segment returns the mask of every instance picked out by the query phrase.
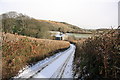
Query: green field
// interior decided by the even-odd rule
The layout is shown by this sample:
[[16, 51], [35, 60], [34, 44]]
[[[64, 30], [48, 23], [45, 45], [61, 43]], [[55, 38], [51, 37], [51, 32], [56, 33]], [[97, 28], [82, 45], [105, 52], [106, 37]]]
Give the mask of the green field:
[[87, 38], [92, 36], [92, 34], [81, 34], [71, 33], [67, 33], [68, 36], [73, 36], [77, 38]]

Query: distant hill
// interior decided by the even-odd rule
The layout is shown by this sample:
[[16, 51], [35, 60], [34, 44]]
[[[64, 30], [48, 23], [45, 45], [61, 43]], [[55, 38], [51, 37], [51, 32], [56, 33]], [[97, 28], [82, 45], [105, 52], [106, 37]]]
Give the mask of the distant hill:
[[52, 31], [56, 31], [69, 32], [74, 32], [81, 31], [82, 33], [83, 29], [73, 25], [69, 24], [65, 22], [59, 22], [47, 20], [39, 20], [40, 24], [44, 26], [50, 28], [48, 29]]
[[21, 14], [23, 13], [12, 12], [14, 11], [10, 12], [9, 12], [2, 14], [2, 23], [3, 31], [7, 33], [11, 33], [15, 34], [16, 33], [22, 35], [31, 36], [29, 37], [44, 38], [50, 38], [50, 33], [49, 35], [48, 31], [60, 31], [66, 33], [64, 32], [79, 33], [88, 33], [90, 32], [83, 29], [73, 25], [69, 24], [65, 22], [59, 22], [47, 20], [38, 20], [33, 18], [26, 15]]

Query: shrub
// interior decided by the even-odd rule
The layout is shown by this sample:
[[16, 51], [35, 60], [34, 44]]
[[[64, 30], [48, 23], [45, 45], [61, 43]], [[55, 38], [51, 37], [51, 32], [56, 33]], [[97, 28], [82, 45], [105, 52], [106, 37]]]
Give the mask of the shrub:
[[[117, 30], [110, 30], [109, 32], [102, 34], [98, 36], [94, 36], [94, 37], [88, 39], [82, 43], [77, 43], [77, 45], [75, 57], [76, 70], [77, 72], [75, 73], [79, 74], [79, 77], [90, 78], [96, 79], [97, 78], [119, 78], [120, 74], [120, 63], [119, 65], [120, 61], [120, 36], [119, 29]], [[78, 70], [79, 69], [81, 70]]]

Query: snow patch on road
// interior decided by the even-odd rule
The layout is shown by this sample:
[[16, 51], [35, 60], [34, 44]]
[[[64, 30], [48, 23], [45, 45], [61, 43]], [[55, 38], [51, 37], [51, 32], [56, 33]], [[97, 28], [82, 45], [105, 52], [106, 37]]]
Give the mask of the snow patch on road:
[[72, 55], [71, 56], [71, 57], [68, 63], [67, 64], [67, 65], [63, 74], [62, 78], [73, 78], [73, 63], [75, 50], [74, 50]]
[[70, 44], [70, 48], [65, 51], [61, 52], [58, 53], [54, 55], [49, 58], [43, 59], [45, 60], [40, 61], [36, 64], [31, 67], [24, 69], [23, 73], [21, 70], [21, 73], [17, 76], [13, 77], [16, 78], [61, 78], [59, 77], [64, 78], [73, 78], [73, 74], [72, 70], [73, 66], [73, 61], [75, 50], [75, 46], [72, 44]]

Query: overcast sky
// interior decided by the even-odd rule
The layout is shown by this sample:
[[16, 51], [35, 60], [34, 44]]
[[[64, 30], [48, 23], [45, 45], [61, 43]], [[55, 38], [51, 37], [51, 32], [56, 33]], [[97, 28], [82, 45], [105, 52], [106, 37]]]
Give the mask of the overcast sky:
[[22, 13], [35, 18], [37, 19], [50, 20], [56, 21], [67, 22], [71, 24], [79, 26], [79, 27], [88, 29], [93, 28], [91, 29], [98, 28], [110, 28], [110, 26], [117, 27], [118, 25], [118, 1], [120, 0], [0, 0], [0, 14], [11, 11], [15, 11], [19, 13]]

